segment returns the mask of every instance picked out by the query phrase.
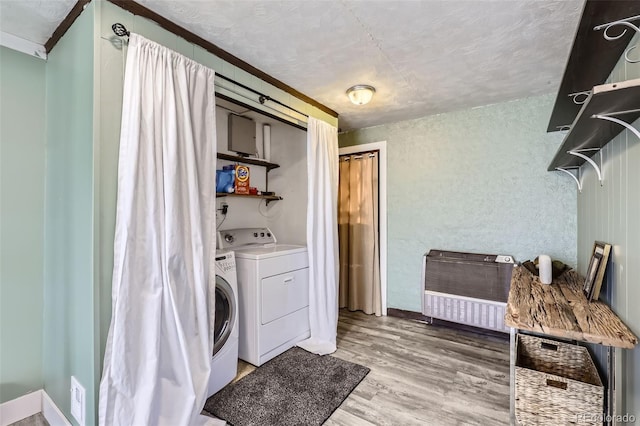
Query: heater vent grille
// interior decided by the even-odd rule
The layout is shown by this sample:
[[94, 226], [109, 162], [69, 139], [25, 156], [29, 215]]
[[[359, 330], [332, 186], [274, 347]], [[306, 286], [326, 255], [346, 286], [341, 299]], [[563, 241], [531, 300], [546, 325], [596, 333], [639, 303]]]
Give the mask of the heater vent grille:
[[[423, 283], [424, 287], [423, 304], [423, 315], [458, 323], [494, 330], [508, 332], [509, 328], [504, 325], [504, 317], [513, 265], [511, 256], [504, 256], [434, 250], [424, 255], [423, 268]], [[504, 258], [511, 262], [505, 262]]]

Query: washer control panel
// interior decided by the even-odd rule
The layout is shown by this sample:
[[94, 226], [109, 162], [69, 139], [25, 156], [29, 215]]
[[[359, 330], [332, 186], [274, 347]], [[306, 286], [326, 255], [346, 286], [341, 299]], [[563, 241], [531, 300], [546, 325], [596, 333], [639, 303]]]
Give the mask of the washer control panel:
[[244, 246], [253, 245], [266, 246], [275, 244], [278, 241], [269, 228], [236, 228], [238, 229], [233, 229], [218, 231], [217, 236], [217, 249], [232, 249]]
[[225, 273], [236, 269], [235, 256], [234, 252], [229, 252], [222, 254], [216, 254], [215, 261], [216, 268], [220, 270]]

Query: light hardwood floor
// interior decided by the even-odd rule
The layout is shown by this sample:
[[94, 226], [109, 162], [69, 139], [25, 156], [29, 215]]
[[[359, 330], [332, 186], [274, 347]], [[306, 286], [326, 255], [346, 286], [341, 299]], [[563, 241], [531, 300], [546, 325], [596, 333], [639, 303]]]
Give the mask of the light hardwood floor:
[[392, 317], [376, 317], [341, 309], [338, 328], [338, 349], [334, 356], [369, 367], [371, 371], [326, 423], [326, 425], [471, 425], [496, 425], [509, 423], [509, 341], [460, 330]]
[[[341, 309], [339, 316], [337, 350], [333, 356], [369, 367], [371, 371], [326, 422], [326, 426], [411, 425], [497, 425], [509, 423], [509, 345], [508, 340], [394, 317], [377, 317]], [[240, 361], [239, 378], [256, 368]]]

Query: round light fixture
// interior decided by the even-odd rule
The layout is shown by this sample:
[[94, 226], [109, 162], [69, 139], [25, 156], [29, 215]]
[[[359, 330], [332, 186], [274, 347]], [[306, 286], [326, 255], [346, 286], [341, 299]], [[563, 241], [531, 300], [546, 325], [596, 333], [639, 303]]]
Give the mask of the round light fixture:
[[362, 105], [366, 104], [371, 101], [373, 95], [376, 91], [374, 87], [367, 85], [355, 85], [348, 89], [346, 93], [352, 103], [358, 105]]

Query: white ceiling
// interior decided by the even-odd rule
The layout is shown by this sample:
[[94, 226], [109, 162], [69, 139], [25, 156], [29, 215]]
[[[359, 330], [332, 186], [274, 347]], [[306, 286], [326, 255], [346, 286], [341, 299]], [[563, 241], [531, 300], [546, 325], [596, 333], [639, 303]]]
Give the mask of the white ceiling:
[[[223, 0], [180, 1], [176, 0], [137, 0], [141, 4], [206, 39], [283, 82], [338, 112], [342, 129], [359, 128], [557, 91], [585, 0], [477, 0], [377, 1], [327, 0], [323, 1]], [[43, 44], [76, 1], [70, 0], [27, 1], [0, 0], [0, 30]], [[353, 84], [368, 84], [377, 88], [373, 102], [364, 106], [351, 105], [344, 92]]]

